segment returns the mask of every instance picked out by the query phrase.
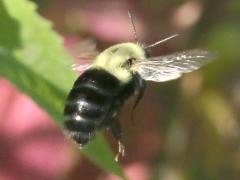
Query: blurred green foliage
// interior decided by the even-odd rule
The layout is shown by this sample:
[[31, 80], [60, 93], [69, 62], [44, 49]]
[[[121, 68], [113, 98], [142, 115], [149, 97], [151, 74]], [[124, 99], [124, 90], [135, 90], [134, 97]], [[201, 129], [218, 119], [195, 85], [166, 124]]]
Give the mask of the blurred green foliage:
[[[51, 24], [41, 17], [36, 12], [36, 5], [27, 1], [11, 0], [12, 1], [5, 0], [0, 2], [0, 74], [8, 79], [13, 83], [21, 90], [26, 93], [53, 117], [55, 121], [61, 125], [63, 108], [67, 93], [77, 76], [71, 69], [71, 57], [64, 51], [62, 39], [51, 29]], [[123, 177], [121, 169], [115, 161], [114, 163], [114, 157], [109, 147], [103, 138], [99, 135], [94, 142], [91, 143], [88, 148], [82, 152], [97, 164], [106, 170]], [[102, 154], [107, 154], [107, 156], [102, 156]]]

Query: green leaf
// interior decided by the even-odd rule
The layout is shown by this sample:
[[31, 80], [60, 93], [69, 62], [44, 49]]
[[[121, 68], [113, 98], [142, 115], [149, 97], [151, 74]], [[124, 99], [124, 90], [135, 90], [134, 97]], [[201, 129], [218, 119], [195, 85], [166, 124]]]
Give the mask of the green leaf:
[[[8, 79], [18, 87], [22, 91], [26, 93], [54, 118], [54, 119], [60, 126], [62, 122], [62, 113], [66, 96], [73, 83], [77, 76], [71, 69], [72, 60], [69, 55], [64, 51], [62, 39], [57, 34], [51, 30], [51, 24], [45, 20], [36, 13], [36, 5], [26, 0], [1, 0], [0, 5], [0, 74]], [[94, 162], [106, 170], [119, 176], [124, 177], [122, 170], [114, 160], [112, 152], [109, 146], [103, 138], [100, 135], [92, 144], [83, 151]]]

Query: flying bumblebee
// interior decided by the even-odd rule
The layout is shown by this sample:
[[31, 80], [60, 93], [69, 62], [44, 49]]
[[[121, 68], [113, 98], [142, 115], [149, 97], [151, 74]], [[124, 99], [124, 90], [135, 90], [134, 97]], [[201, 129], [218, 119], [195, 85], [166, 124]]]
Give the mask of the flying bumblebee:
[[[97, 56], [92, 64], [86, 65], [81, 65], [74, 67], [80, 71], [84, 71], [75, 82], [67, 98], [67, 99], [64, 111], [64, 128], [66, 135], [72, 139], [81, 147], [85, 145], [94, 138], [96, 131], [108, 127], [110, 128], [113, 135], [118, 141], [119, 145], [119, 149], [116, 158], [120, 155], [124, 155], [124, 147], [121, 142], [122, 132], [119, 120], [119, 113], [125, 101], [134, 94], [137, 97], [133, 107], [135, 108], [142, 97], [145, 89], [145, 81], [163, 82], [179, 78], [182, 74], [191, 72], [199, 68], [213, 59], [213, 55], [205, 50], [198, 49], [186, 51], [164, 56], [154, 57], [149, 57], [147, 50], [149, 48], [157, 45], [175, 36], [175, 35], [145, 47], [139, 43], [133, 43], [129, 42], [117, 44], [110, 47], [105, 50]], [[132, 23], [134, 33], [136, 38], [136, 33], [133, 21]], [[130, 14], [131, 22], [132, 18]]]

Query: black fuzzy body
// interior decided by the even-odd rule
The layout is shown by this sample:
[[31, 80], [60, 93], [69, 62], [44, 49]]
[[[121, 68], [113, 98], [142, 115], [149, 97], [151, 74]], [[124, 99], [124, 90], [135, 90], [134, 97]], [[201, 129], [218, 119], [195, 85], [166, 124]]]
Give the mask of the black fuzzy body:
[[89, 69], [80, 76], [75, 82], [68, 96], [65, 107], [64, 112], [64, 128], [66, 133], [78, 144], [82, 146], [88, 143], [94, 136], [97, 130], [106, 127], [110, 127], [112, 131], [115, 138], [120, 139], [122, 134], [120, 124], [118, 120], [118, 115], [121, 108], [125, 100], [135, 93], [135, 92], [139, 92], [139, 97], [137, 101], [141, 98], [144, 90], [144, 82], [138, 74], [133, 75], [131, 80], [125, 84], [121, 83], [117, 78], [106, 71], [101, 69]]

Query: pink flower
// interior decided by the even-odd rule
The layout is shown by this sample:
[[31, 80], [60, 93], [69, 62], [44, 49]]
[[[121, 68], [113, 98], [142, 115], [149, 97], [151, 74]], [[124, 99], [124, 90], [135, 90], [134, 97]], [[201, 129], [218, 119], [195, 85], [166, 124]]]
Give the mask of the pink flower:
[[1, 172], [0, 175], [0, 179], [9, 180], [22, 179], [26, 180], [31, 179], [47, 179], [51, 180], [58, 179], [62, 179], [64, 175], [70, 166], [72, 154], [69, 144], [65, 140], [60, 130], [47, 114], [40, 109], [29, 97], [24, 94], [19, 92], [7, 81], [1, 78], [0, 81], [0, 88], [1, 92], [0, 101], [0, 165]]

